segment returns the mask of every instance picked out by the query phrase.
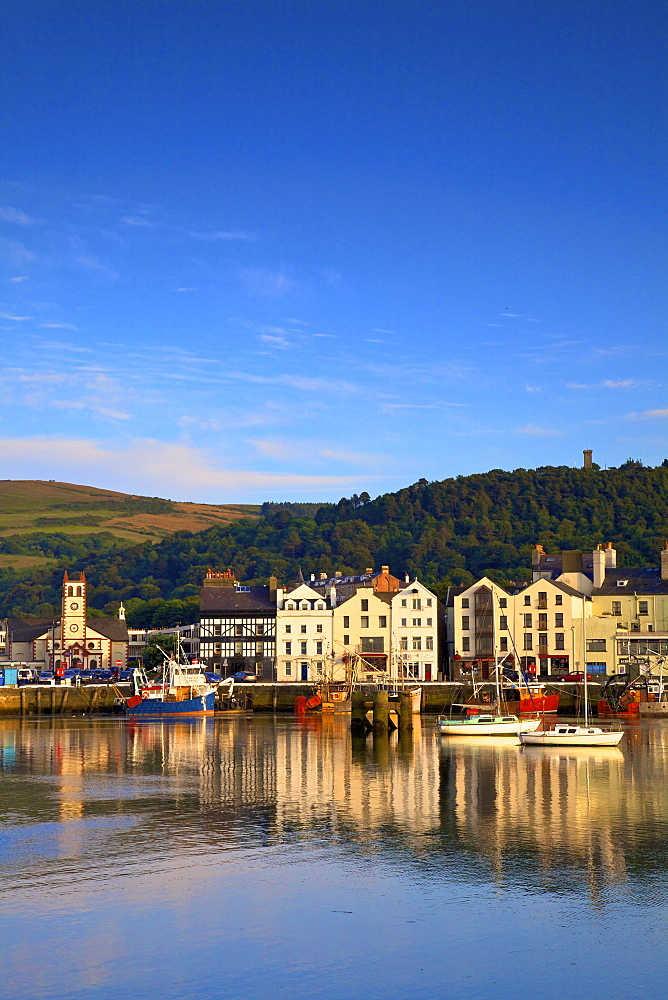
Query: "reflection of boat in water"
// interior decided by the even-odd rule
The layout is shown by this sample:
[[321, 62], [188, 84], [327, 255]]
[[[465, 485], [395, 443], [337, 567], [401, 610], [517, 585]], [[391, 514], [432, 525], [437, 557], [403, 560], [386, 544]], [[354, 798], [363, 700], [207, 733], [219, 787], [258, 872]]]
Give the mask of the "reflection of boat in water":
[[500, 750], [517, 750], [521, 745], [519, 736], [515, 737], [511, 735], [505, 736], [492, 735], [482, 736], [475, 734], [460, 736], [449, 734], [447, 743], [441, 743], [441, 746], [460, 748], [473, 749]]
[[214, 715], [215, 687], [208, 682], [199, 663], [189, 664], [180, 663], [173, 656], [165, 659], [162, 684], [142, 687], [130, 698], [126, 700], [126, 715], [132, 718], [153, 718]]
[[[624, 754], [618, 746], [545, 746], [544, 759], [548, 759], [552, 763], [561, 763], [565, 765], [582, 760], [595, 764], [605, 762], [624, 761]], [[540, 752], [536, 750], [530, 754], [532, 761], [541, 758]]]
[[[584, 725], [564, 724], [556, 725], [552, 729], [532, 732], [520, 736], [523, 745], [534, 746], [564, 746], [587, 747], [617, 746], [623, 737], [623, 731], [619, 727], [605, 730], [599, 727], [589, 725], [588, 718], [588, 669], [584, 661], [583, 680], [584, 695], [583, 699], [584, 711]], [[585, 596], [582, 596], [582, 640], [583, 660], [585, 660], [586, 640]]]
[[438, 732], [444, 736], [468, 737], [497, 736], [518, 736], [523, 733], [528, 733], [538, 728], [541, 720], [521, 720], [515, 715], [505, 715], [478, 714], [480, 715], [463, 718], [449, 718], [439, 717], [437, 724]]
[[562, 724], [545, 731], [538, 731], [521, 734], [520, 739], [523, 745], [536, 746], [567, 746], [584, 748], [589, 747], [613, 747], [618, 745], [624, 735], [622, 730], [607, 730], [597, 727]]

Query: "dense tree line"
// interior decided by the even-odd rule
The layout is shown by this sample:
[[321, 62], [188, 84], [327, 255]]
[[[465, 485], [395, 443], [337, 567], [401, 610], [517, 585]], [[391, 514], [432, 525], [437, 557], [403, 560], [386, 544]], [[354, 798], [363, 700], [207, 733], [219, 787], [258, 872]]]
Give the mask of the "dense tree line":
[[[124, 600], [131, 624], [155, 626], [188, 622], [188, 615], [196, 610], [196, 599], [207, 567], [231, 567], [239, 580], [264, 583], [272, 572], [286, 583], [294, 580], [300, 567], [306, 577], [311, 573], [342, 571], [345, 574], [387, 564], [397, 572], [416, 574], [429, 585], [469, 583], [485, 573], [501, 583], [524, 582], [529, 578], [531, 544], [539, 542], [549, 551], [593, 548], [598, 542], [611, 541], [616, 545], [620, 565], [657, 565], [659, 551], [668, 537], [668, 459], [658, 469], [630, 460], [618, 469], [596, 470], [549, 467], [509, 472], [499, 470], [439, 482], [422, 481], [372, 500], [365, 494], [322, 505], [265, 504], [260, 519], [235, 521], [200, 533], [178, 532], [158, 544], [138, 545], [128, 550], [99, 540], [99, 536], [89, 536], [89, 548], [82, 554], [71, 536], [24, 536], [34, 548], [54, 556], [59, 561], [55, 569], [0, 573], [1, 614], [50, 614], [49, 608], [58, 609], [63, 566], [86, 570], [91, 604], [110, 613]], [[97, 549], [90, 547], [90, 537], [96, 538]], [[15, 538], [3, 542], [21, 545]]]

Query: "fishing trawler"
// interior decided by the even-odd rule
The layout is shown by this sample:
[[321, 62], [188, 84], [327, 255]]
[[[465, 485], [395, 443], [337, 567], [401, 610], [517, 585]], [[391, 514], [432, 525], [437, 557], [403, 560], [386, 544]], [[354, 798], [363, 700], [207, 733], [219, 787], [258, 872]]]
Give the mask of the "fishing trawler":
[[209, 683], [199, 663], [183, 663], [179, 661], [180, 651], [173, 655], [169, 655], [162, 651], [165, 657], [161, 683], [140, 685], [135, 674], [135, 694], [126, 700], [126, 716], [133, 718], [155, 718], [214, 715], [216, 686]]

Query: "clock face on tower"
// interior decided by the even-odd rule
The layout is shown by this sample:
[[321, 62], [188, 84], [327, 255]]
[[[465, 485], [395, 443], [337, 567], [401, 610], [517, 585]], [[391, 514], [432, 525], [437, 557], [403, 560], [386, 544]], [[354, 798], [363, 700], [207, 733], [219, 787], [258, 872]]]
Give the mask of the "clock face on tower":
[[70, 604], [70, 610], [75, 611], [77, 611], [79, 607], [78, 603], [74, 602]]
[[77, 623], [73, 623], [69, 625], [69, 630], [74, 633], [78, 632], [79, 628], [79, 626]]

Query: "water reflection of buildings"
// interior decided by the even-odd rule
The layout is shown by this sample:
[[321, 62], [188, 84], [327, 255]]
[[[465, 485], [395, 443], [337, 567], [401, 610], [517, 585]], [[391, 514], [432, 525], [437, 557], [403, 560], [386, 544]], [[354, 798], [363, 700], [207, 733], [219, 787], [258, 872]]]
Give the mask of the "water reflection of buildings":
[[157, 830], [174, 845], [193, 834], [217, 851], [229, 838], [276, 841], [295, 835], [321, 838], [322, 844], [348, 842], [364, 849], [399, 849], [406, 861], [430, 860], [466, 871], [483, 858], [497, 877], [519, 872], [532, 883], [546, 886], [585, 871], [592, 892], [602, 883], [648, 867], [663, 868], [668, 805], [668, 728], [657, 722], [629, 728], [623, 750], [563, 751], [534, 748], [523, 750], [504, 741], [438, 740], [429, 721], [407, 738], [352, 741], [345, 719], [258, 717], [166, 723], [84, 720], [0, 721], [0, 768], [12, 781], [5, 783], [7, 810], [24, 821], [47, 819], [61, 823], [61, 846], [67, 853], [85, 850], [85, 826], [74, 821], [110, 813], [133, 821], [132, 836], [151, 844]]

